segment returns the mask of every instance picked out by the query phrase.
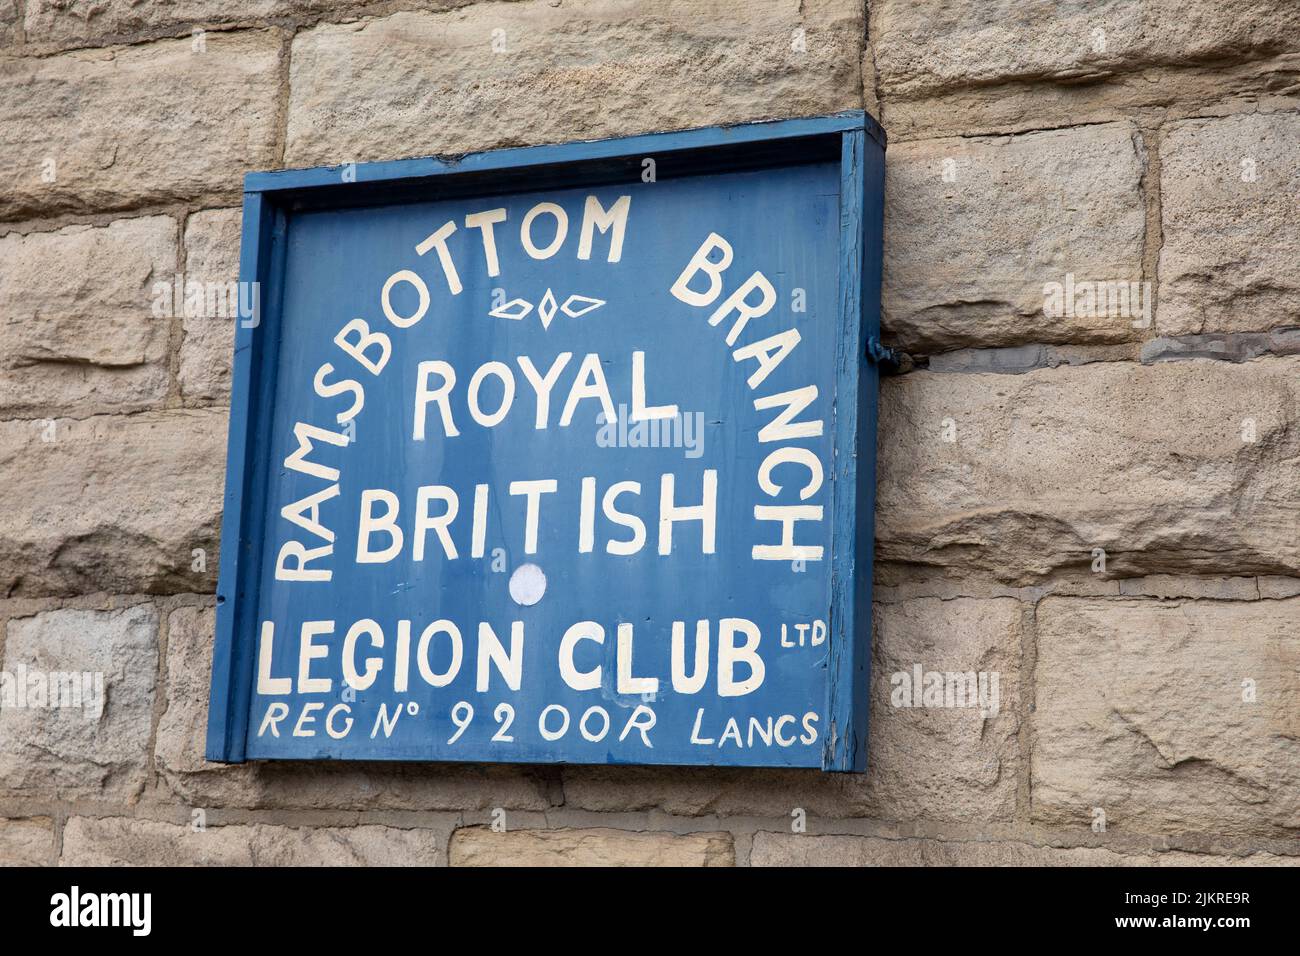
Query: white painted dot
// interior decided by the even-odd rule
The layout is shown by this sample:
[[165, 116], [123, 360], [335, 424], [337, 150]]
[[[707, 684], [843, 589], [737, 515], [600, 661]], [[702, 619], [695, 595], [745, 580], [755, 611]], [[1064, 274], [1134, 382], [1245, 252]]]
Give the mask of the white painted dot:
[[516, 568], [510, 578], [508, 587], [511, 598], [517, 603], [524, 606], [532, 606], [539, 602], [545, 592], [547, 584], [545, 575], [538, 565], [530, 563], [525, 563]]

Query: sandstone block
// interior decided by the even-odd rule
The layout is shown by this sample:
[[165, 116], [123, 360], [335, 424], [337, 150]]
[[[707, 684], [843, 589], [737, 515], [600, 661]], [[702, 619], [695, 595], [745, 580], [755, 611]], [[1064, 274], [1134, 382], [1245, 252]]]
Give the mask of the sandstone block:
[[331, 6], [330, 0], [245, 0], [237, 5], [215, 0], [170, 0], [166, 2], [141, 3], [136, 0], [100, 0], [94, 3], [70, 3], [65, 0], [31, 0], [27, 3], [24, 25], [28, 44], [65, 46], [100, 45], [107, 38], [117, 38], [138, 34], [156, 34], [162, 32], [189, 32], [202, 26], [254, 21], [261, 18], [289, 15], [299, 8], [304, 11]]
[[0, 57], [0, 147], [11, 171], [0, 185], [0, 218], [13, 219], [71, 211], [117, 210], [146, 202], [163, 203], [239, 195], [244, 171], [270, 167], [275, 161], [280, 41], [269, 30], [208, 35], [203, 50], [194, 50], [190, 38], [43, 57]]
[[894, 839], [849, 835], [788, 834], [761, 832], [755, 834], [751, 857], [752, 866], [848, 866], [1110, 866], [1123, 865], [1123, 857], [1109, 850], [1098, 848], [1053, 848], [1009, 841], [945, 841], [925, 839]]
[[591, 0], [563, 5], [479, 3], [448, 14], [398, 13], [383, 19], [322, 26], [298, 34], [293, 41], [286, 162], [298, 166], [466, 152], [494, 147], [585, 139], [783, 116], [812, 115], [861, 106], [860, 48], [863, 29], [861, 4], [838, 0], [804, 7], [793, 0], [759, 3], [735, 0], [646, 5], [623, 0]]
[[22, 796], [43, 795], [59, 799], [107, 796], [130, 800], [145, 784], [156, 674], [158, 617], [153, 605], [141, 604], [115, 611], [59, 610], [9, 620], [4, 650], [4, 671], [27, 686], [10, 707], [8, 693], [0, 710], [0, 791]]
[[1090, 828], [1096, 807], [1104, 811], [1108, 830], [1166, 833], [1199, 832], [1293, 836], [1300, 828], [1300, 646], [1294, 638], [1300, 599], [1251, 602], [1047, 599], [1039, 606], [1035, 744], [1032, 763], [1034, 819], [1062, 827]]
[[1212, 0], [1098, 0], [1085, 4], [1059, 0], [1030, 4], [1012, 0], [885, 0], [872, 8], [872, 35], [881, 88], [886, 96], [912, 97], [955, 87], [986, 85], [1007, 80], [1050, 80], [1070, 82], [1166, 64], [1182, 65], [1216, 58], [1247, 57], [1300, 48], [1300, 12], [1290, 0], [1247, 0], [1229, 7]]
[[1294, 267], [1300, 256], [1300, 161], [1300, 113], [1268, 113], [1181, 122], [1170, 126], [1161, 143], [1161, 185], [1163, 237], [1159, 269], [1160, 279], [1158, 329], [1162, 335], [1255, 331], [1300, 325], [1300, 279]]
[[[78, 3], [67, 0], [28, 0], [24, 23], [28, 44], [60, 47], [100, 45], [105, 41], [140, 36], [187, 34], [204, 27], [262, 23], [271, 18], [297, 18], [300, 22], [324, 15], [344, 16], [367, 4], [353, 0], [242, 0], [238, 4], [224, 0], [156, 0], [146, 3], [135, 0], [97, 0], [93, 3]], [[420, 7], [426, 9], [453, 9], [476, 0], [422, 0]], [[0, 5], [0, 24], [5, 13]]]
[[[239, 315], [240, 299], [237, 290], [233, 298], [229, 295], [230, 283], [238, 283], [242, 215], [239, 209], [205, 211], [190, 216], [185, 227], [186, 283], [197, 282], [205, 288], [227, 292], [211, 297], [205, 294], [203, 310], [187, 309], [183, 319], [184, 337], [181, 347], [179, 377], [181, 392], [187, 403], [228, 402], [235, 328]], [[245, 294], [244, 302], [251, 302], [251, 294]], [[209, 298], [217, 308], [209, 308]]]
[[18, 36], [18, 27], [22, 18], [19, 11], [18, 0], [0, 0], [0, 46], [7, 46], [17, 42]]
[[51, 864], [54, 853], [54, 836], [52, 822], [48, 819], [19, 819], [15, 820], [0, 820], [0, 866], [42, 866]]
[[0, 239], [0, 366], [0, 411], [17, 414], [91, 408], [132, 410], [160, 403], [166, 394], [169, 321], [154, 308], [156, 283], [171, 283], [176, 266], [176, 223], [168, 216], [118, 220], [104, 227], [72, 226], [51, 233], [11, 234]]
[[1240, 857], [1182, 852], [1121, 852], [1099, 847], [1051, 847], [1005, 840], [968, 840], [897, 839], [849, 835], [802, 835], [756, 832], [750, 861], [752, 866], [1030, 866], [1300, 866], [1300, 857], [1289, 857], [1263, 852]]
[[951, 87], [914, 99], [887, 97], [881, 101], [879, 117], [889, 132], [891, 144], [938, 137], [985, 136], [994, 131], [1003, 134], [1133, 120], [1149, 130], [1189, 118], [1258, 112], [1295, 111], [1300, 105], [1300, 92], [1295, 85], [1300, 53], [1284, 52], [1256, 59], [1210, 61], [1193, 65], [1161, 65], [1080, 82], [1050, 83], [1015, 80], [1004, 83]]
[[210, 826], [200, 828], [142, 819], [72, 817], [65, 826], [61, 864], [71, 866], [403, 866], [434, 865], [439, 855], [438, 844], [445, 837], [429, 830], [375, 826], [298, 828], [263, 824]]
[[887, 379], [882, 383], [877, 514], [877, 560], [991, 574], [1003, 582], [1029, 584], [1062, 569], [1091, 573], [1095, 549], [1105, 549], [1106, 575], [1126, 577], [1138, 574], [1293, 574], [1300, 563], [1300, 548], [1292, 531], [1300, 520], [1300, 489], [1293, 477], [1300, 466], [1300, 359], [1286, 358], [1232, 365], [1204, 360], [1157, 364], [1109, 363], [1039, 370], [1016, 376], [919, 372]]
[[[1018, 766], [1019, 676], [1022, 631], [1020, 603], [1012, 599], [980, 600], [960, 598], [952, 600], [922, 599], [889, 605], [877, 605], [870, 704], [869, 771], [864, 781], [873, 815], [892, 819], [1009, 820], [1014, 816]], [[938, 684], [933, 675], [943, 675], [942, 690], [932, 698], [927, 692]], [[920, 685], [914, 680], [918, 666], [924, 678]], [[988, 689], [982, 701], [979, 696], [980, 687]]]
[[[1145, 159], [1134, 127], [1120, 123], [1007, 137], [930, 140], [890, 145], [887, 161], [882, 323], [888, 342], [910, 352], [928, 353], [969, 346], [1002, 346], [1026, 343], [1110, 343], [1140, 336], [1133, 323], [1143, 321], [1129, 303], [1129, 315], [1109, 308], [1105, 295], [1099, 309], [1077, 295], [1079, 308], [1064, 308], [1064, 286], [1087, 282], [1140, 282], [1145, 221], [1140, 185]], [[1049, 282], [1062, 286], [1060, 306], [1047, 295]]]
[[162, 593], [209, 591], [215, 588], [222, 503], [227, 410], [214, 409], [56, 420], [0, 422], [0, 482], [7, 490], [8, 507], [0, 511], [0, 588], [7, 596], [43, 596], [106, 591], [112, 593]]
[[635, 832], [601, 828], [586, 829], [532, 830], [496, 832], [482, 826], [457, 829], [451, 836], [450, 863], [456, 866], [734, 866], [733, 840], [729, 833], [705, 833]]

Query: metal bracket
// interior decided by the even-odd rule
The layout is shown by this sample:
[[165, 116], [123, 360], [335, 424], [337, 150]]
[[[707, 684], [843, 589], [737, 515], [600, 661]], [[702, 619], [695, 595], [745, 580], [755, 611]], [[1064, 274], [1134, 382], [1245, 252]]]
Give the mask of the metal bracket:
[[884, 345], [877, 336], [872, 336], [867, 339], [866, 350], [866, 357], [872, 362], [882, 366], [887, 366], [892, 370], [897, 370], [901, 361], [900, 353], [893, 349]]

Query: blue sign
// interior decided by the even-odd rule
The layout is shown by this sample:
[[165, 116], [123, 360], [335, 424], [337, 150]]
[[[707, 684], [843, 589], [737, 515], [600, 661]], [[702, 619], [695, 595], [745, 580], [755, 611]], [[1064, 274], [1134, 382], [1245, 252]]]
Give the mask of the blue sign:
[[212, 760], [311, 759], [675, 764], [865, 769], [884, 134], [869, 116], [853, 114], [429, 159], [248, 175], [240, 281], [255, 285], [258, 309], [237, 331], [208, 750]]

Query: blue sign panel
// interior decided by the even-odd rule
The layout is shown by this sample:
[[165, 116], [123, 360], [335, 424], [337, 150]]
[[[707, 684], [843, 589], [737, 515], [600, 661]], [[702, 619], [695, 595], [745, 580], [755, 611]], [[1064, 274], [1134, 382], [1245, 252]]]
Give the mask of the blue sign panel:
[[207, 756], [213, 760], [334, 759], [671, 764], [864, 768], [876, 404], [884, 135], [864, 113], [434, 159], [249, 175], [240, 280], [257, 284], [258, 311], [238, 331]]

